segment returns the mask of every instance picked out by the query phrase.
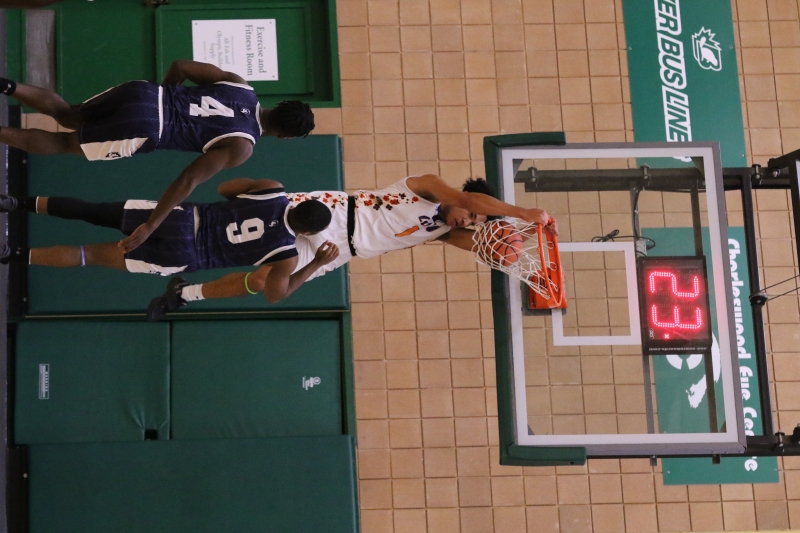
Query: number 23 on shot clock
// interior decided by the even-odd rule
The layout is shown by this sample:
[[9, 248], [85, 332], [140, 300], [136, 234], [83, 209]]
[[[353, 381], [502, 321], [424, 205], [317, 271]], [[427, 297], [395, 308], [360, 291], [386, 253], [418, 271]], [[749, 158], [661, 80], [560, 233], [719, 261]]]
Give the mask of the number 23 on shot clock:
[[639, 259], [637, 264], [640, 301], [640, 319], [642, 327], [644, 352], [648, 354], [697, 353], [707, 351], [712, 344], [707, 273], [704, 257], [648, 257]]

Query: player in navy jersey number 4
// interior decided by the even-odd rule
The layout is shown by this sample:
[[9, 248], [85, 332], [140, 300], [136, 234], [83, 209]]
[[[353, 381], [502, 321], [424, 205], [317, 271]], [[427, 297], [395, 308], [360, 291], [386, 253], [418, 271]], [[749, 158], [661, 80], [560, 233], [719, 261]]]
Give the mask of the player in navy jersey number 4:
[[[331, 221], [331, 213], [323, 203], [316, 200], [307, 200], [292, 207], [281, 184], [272, 180], [253, 180], [239, 178], [222, 183], [217, 191], [228, 200], [214, 203], [183, 203], [173, 208], [164, 221], [148, 240], [132, 251], [126, 252], [114, 242], [71, 246], [24, 249], [0, 245], [0, 263], [16, 261], [53, 267], [74, 267], [92, 265], [133, 272], [166, 275], [217, 268], [270, 265], [265, 298], [273, 304], [292, 294], [315, 270], [338, 258], [338, 248], [330, 243], [319, 250], [311, 263], [295, 272], [299, 256], [294, 243], [297, 235], [313, 235], [325, 229]], [[57, 197], [30, 197], [24, 199], [0, 195], [0, 211], [26, 210], [66, 219], [79, 219], [95, 225], [113, 228], [129, 234], [151, 215], [157, 202], [142, 200], [129, 200], [125, 202], [92, 203], [73, 198]], [[190, 286], [181, 297], [189, 301], [198, 299]], [[188, 284], [176, 277], [172, 285]], [[160, 313], [155, 309], [155, 318], [160, 318], [166, 311]]]
[[[26, 105], [54, 118], [61, 126], [76, 130], [71, 133], [0, 127], [0, 142], [36, 154], [79, 154], [90, 160], [112, 160], [162, 149], [202, 152], [165, 191], [148, 218], [120, 243], [125, 252], [130, 252], [146, 240], [167, 217], [172, 209], [188, 197], [194, 188], [224, 169], [239, 166], [252, 155], [254, 143], [262, 136], [289, 138], [308, 135], [314, 129], [314, 117], [309, 105], [298, 101], [284, 101], [272, 109], [261, 109], [254, 90], [238, 75], [209, 64], [185, 60], [173, 62], [160, 85], [145, 81], [131, 81], [108, 90], [77, 106], [71, 106], [52, 91], [0, 78], [0, 92], [13, 96]], [[186, 79], [197, 85], [189, 87], [181, 85]]]

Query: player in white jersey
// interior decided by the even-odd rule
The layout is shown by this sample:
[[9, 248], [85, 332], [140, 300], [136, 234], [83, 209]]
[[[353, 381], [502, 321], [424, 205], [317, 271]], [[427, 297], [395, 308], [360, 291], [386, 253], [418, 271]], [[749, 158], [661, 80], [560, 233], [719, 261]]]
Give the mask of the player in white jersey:
[[[536, 208], [528, 209], [507, 204], [493, 197], [491, 189], [483, 179], [468, 179], [460, 191], [452, 188], [437, 175], [424, 175], [405, 178], [384, 189], [375, 191], [357, 191], [351, 195], [340, 191], [323, 191], [287, 194], [293, 204], [310, 199], [316, 199], [328, 206], [332, 214], [330, 226], [317, 235], [297, 238], [298, 267], [312, 263], [319, 248], [332, 244], [338, 252], [338, 257], [316, 270], [308, 279], [312, 279], [341, 266], [354, 257], [365, 259], [436, 240], [468, 250], [473, 246], [471, 226], [497, 217], [508, 216], [545, 225], [551, 233], [557, 234], [557, 222], [547, 223], [551, 219], [545, 210]], [[243, 296], [263, 291], [269, 267], [262, 267], [251, 274], [246, 283], [244, 273], [235, 273], [185, 292], [200, 299]], [[157, 298], [177, 303], [170, 306], [170, 311], [185, 303], [185, 299], [175, 297], [168, 286], [167, 293]]]

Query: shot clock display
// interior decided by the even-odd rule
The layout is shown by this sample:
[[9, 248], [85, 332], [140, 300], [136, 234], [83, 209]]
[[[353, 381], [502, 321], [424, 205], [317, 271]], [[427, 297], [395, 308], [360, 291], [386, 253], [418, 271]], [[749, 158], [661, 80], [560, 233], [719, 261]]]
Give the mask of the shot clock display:
[[646, 354], [701, 353], [709, 349], [712, 342], [707, 275], [705, 257], [652, 257], [638, 259], [638, 271], [643, 348]]

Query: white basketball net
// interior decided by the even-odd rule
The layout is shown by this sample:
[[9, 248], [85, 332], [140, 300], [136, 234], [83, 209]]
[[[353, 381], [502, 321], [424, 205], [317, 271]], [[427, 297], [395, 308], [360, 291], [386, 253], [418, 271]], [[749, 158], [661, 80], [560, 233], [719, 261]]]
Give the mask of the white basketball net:
[[[547, 300], [551, 297], [548, 287], [550, 283], [544, 273], [541, 256], [544, 255], [545, 266], [552, 270], [558, 268], [555, 262], [555, 253], [553, 249], [553, 244], [546, 239], [542, 239], [543, 254], [540, 253], [540, 242], [539, 225], [529, 223], [513, 218], [498, 219], [474, 226], [472, 252], [479, 263], [503, 272], [511, 277], [522, 280], [537, 293]], [[517, 233], [522, 239], [522, 249], [516, 262], [501, 261], [493, 256], [490, 245], [503, 238], [508, 239]], [[561, 289], [557, 284], [553, 284], [553, 291], [557, 292]], [[513, 231], [509, 236], [508, 230]]]

